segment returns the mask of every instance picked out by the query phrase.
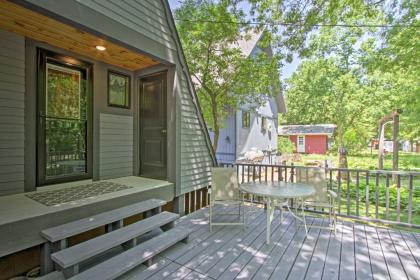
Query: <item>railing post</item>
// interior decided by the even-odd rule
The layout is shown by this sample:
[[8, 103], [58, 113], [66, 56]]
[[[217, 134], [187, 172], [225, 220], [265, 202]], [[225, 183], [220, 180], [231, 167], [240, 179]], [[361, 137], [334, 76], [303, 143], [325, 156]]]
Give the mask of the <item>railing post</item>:
[[408, 201], [408, 223], [411, 224], [412, 222], [412, 208], [413, 190], [413, 175], [410, 175], [409, 178], [409, 184], [408, 188], [409, 192]]
[[356, 171], [356, 216], [359, 216], [360, 212], [359, 214], [359, 194], [360, 180], [360, 176], [359, 171]]
[[377, 171], [375, 181], [375, 218], [378, 219], [379, 213], [379, 206], [378, 202], [379, 198], [379, 174]]
[[401, 212], [401, 175], [397, 174], [397, 221], [400, 222], [401, 218], [400, 216]]
[[389, 198], [390, 200], [389, 195], [389, 176], [390, 175], [386, 174], [386, 186], [385, 184], [386, 192], [386, 199], [385, 197], [386, 201], [385, 200], [386, 207], [386, 219], [389, 219]]
[[340, 215], [341, 211], [341, 170], [338, 170], [338, 195], [337, 193], [338, 197], [338, 212]]
[[369, 201], [369, 178], [370, 174], [368, 170], [366, 173], [366, 179], [365, 196], [365, 216], [368, 217], [369, 217], [369, 206], [370, 208]]
[[347, 211], [347, 215], [350, 215], [350, 172], [348, 169], [346, 174], [347, 176], [347, 192], [346, 197]]

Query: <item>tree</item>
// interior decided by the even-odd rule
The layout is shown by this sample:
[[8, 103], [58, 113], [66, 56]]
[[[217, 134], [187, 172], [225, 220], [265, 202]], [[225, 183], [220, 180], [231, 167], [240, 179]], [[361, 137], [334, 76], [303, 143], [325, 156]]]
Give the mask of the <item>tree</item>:
[[[194, 81], [205, 120], [214, 132], [213, 148], [216, 152], [220, 129], [228, 113], [232, 110], [237, 110], [242, 104], [254, 104], [258, 107], [266, 102], [268, 97], [279, 93], [279, 59], [276, 55], [270, 56], [263, 51], [252, 57], [245, 57], [234, 43], [241, 39], [247, 39], [249, 32], [254, 32], [249, 27], [230, 23], [244, 21], [244, 13], [237, 8], [235, 1], [222, 0], [215, 2], [209, 0], [197, 1], [188, 0], [184, 2], [180, 8], [175, 11], [176, 18], [189, 20], [178, 21], [177, 27], [190, 71]], [[269, 39], [265, 39], [260, 47], [264, 49], [269, 43]]]
[[[286, 115], [286, 122], [292, 124], [303, 124], [332, 123], [337, 125], [336, 134], [336, 144], [340, 150], [356, 147], [361, 143], [365, 144], [368, 136], [365, 132], [369, 122], [371, 113], [370, 108], [376, 103], [374, 94], [373, 96], [353, 73], [346, 71], [340, 67], [339, 62], [333, 58], [327, 59], [320, 58], [306, 61], [301, 64], [298, 69], [287, 82], [287, 88], [286, 92], [288, 104], [287, 103], [288, 111]], [[346, 160], [345, 153], [341, 153], [340, 161], [345, 168], [345, 164]]]

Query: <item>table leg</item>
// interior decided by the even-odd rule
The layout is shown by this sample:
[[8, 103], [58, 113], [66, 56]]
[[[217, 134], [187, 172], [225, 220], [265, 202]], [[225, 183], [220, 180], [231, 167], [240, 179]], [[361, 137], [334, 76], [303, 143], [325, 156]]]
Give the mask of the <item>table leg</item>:
[[271, 240], [271, 226], [274, 214], [274, 206], [272, 203], [271, 198], [267, 198], [267, 217], [266, 242], [268, 244], [270, 244]]
[[308, 231], [307, 227], [305, 214], [304, 207], [304, 200], [305, 199], [301, 198], [301, 203], [302, 219], [304, 224], [306, 235], [308, 234]]

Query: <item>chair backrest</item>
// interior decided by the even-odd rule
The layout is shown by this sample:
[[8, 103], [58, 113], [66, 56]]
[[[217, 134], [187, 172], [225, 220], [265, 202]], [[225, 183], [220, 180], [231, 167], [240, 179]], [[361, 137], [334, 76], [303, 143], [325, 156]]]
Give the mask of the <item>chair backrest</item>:
[[235, 168], [213, 167], [212, 170], [212, 192], [210, 196], [212, 200], [227, 201], [235, 201], [240, 200], [240, 195], [238, 179], [236, 170]]
[[296, 175], [296, 181], [302, 183], [306, 183], [313, 186], [315, 189], [315, 194], [307, 199], [308, 200], [319, 202], [328, 202], [329, 200], [327, 192], [328, 188], [325, 171], [323, 168], [313, 167], [295, 167]]

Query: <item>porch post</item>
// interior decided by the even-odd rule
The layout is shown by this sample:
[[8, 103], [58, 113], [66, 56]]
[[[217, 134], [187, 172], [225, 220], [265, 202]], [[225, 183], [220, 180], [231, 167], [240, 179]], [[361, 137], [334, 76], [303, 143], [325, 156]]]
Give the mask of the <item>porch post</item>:
[[180, 216], [184, 216], [185, 214], [185, 194], [182, 194], [182, 195], [175, 197], [173, 206], [174, 210], [174, 212], [179, 214]]

